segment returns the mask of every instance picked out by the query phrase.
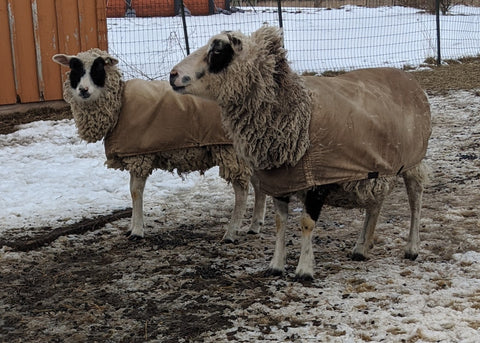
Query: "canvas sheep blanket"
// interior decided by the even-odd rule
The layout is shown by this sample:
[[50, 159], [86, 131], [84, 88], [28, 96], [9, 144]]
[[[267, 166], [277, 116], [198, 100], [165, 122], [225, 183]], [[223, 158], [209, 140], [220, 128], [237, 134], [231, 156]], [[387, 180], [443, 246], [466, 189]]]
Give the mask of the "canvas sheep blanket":
[[134, 155], [169, 151], [179, 149], [221, 144], [232, 144], [231, 140], [227, 138], [221, 124], [221, 110], [215, 102], [188, 95], [181, 95], [173, 91], [167, 81], [148, 81], [137, 79], [126, 81], [124, 92], [122, 108], [116, 125], [106, 138], [104, 143], [107, 160], [110, 160], [118, 156], [123, 157]]
[[428, 141], [431, 133], [430, 108], [425, 93], [411, 76], [399, 70], [388, 68], [377, 68], [354, 71], [335, 77], [304, 77], [306, 86], [313, 91], [313, 111], [309, 129], [310, 147], [300, 161], [294, 167], [288, 166], [267, 170], [257, 171], [262, 190], [271, 196], [279, 196], [320, 185], [396, 175], [417, 165], [425, 157]]

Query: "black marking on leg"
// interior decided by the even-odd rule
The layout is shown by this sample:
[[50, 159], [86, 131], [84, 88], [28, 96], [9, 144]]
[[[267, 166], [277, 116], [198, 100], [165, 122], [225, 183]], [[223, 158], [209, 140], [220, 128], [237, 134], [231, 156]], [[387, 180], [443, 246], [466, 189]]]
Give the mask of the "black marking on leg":
[[288, 204], [290, 200], [290, 197], [286, 196], [287, 197], [275, 197], [276, 200], [283, 202]]
[[332, 188], [328, 185], [322, 186], [315, 187], [307, 191], [305, 202], [305, 210], [315, 222], [318, 220], [321, 210], [326, 200], [326, 199]]

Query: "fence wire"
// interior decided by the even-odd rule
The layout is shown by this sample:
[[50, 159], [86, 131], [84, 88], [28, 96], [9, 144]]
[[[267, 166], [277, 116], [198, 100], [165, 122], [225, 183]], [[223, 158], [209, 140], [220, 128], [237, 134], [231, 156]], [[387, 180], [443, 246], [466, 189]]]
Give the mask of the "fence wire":
[[[293, 69], [300, 73], [306, 72], [321, 73], [327, 71], [349, 70], [367, 67], [389, 66], [402, 68], [421, 66], [426, 60], [437, 59], [437, 35], [436, 14], [427, 6], [406, 7], [401, 5], [417, 1], [430, 5], [432, 0], [286, 0], [280, 1], [281, 13], [277, 1], [245, 0], [184, 0], [186, 29], [180, 16], [181, 0], [107, 0], [108, 45], [110, 53], [119, 58], [126, 78], [167, 79], [170, 68], [187, 55], [187, 41], [191, 52], [204, 45], [211, 36], [225, 30], [239, 30], [248, 35], [263, 25], [282, 26], [284, 31], [284, 43]], [[445, 15], [440, 15], [440, 39], [441, 55], [444, 60], [480, 55], [480, 4], [475, 0], [440, 0], [450, 4]]]

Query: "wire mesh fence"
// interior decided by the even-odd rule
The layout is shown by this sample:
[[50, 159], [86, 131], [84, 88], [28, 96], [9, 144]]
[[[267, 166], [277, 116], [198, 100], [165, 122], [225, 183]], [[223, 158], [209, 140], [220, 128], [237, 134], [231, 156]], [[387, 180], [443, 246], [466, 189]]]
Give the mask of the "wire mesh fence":
[[107, 16], [109, 51], [119, 59], [126, 78], [166, 79], [171, 68], [189, 53], [206, 44], [211, 36], [225, 30], [239, 30], [248, 35], [264, 24], [283, 27], [285, 47], [293, 69], [300, 73], [307, 72], [321, 73], [330, 70], [337, 71], [368, 67], [389, 66], [397, 67], [418, 66], [428, 59], [438, 59], [440, 50], [443, 60], [480, 55], [480, 3], [476, 0], [438, 0], [439, 16], [435, 12], [436, 0], [285, 0], [279, 1], [245, 0], [107, 0]]

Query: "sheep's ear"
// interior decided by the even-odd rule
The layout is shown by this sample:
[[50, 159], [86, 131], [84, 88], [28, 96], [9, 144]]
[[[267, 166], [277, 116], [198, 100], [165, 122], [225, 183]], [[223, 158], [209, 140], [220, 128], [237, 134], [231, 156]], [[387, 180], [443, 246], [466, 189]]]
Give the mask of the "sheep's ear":
[[241, 51], [242, 49], [242, 41], [238, 38], [230, 34], [227, 34], [227, 36], [233, 48], [237, 51]]
[[76, 56], [71, 56], [63, 54], [55, 54], [52, 58], [53, 61], [64, 66], [69, 67], [70, 60]]
[[105, 58], [104, 61], [105, 59], [105, 64], [108, 65], [113, 66], [119, 63], [118, 59], [115, 58], [110, 56], [110, 57]]

